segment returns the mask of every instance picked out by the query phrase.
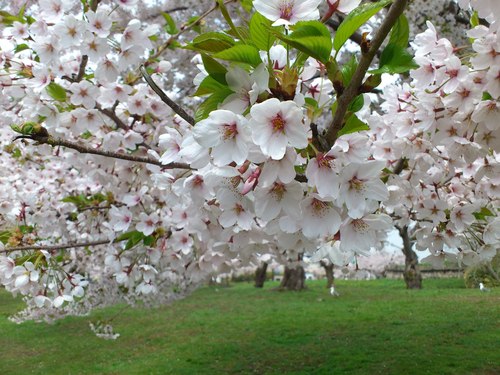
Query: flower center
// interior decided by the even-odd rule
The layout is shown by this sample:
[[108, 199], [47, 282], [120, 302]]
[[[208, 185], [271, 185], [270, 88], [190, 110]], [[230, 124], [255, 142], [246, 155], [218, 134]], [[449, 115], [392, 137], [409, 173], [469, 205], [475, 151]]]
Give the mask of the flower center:
[[312, 209], [313, 213], [316, 217], [324, 217], [328, 208], [328, 203], [322, 201], [315, 198], [313, 198], [311, 204]]
[[356, 177], [353, 177], [349, 182], [350, 188], [359, 192], [360, 191], [364, 190], [364, 182]]
[[364, 232], [368, 230], [369, 228], [369, 226], [364, 220], [360, 219], [354, 219], [356, 220], [352, 220], [352, 225], [354, 228], [356, 232]]
[[280, 18], [288, 21], [292, 18], [293, 3], [286, 1], [282, 3], [280, 7]]
[[235, 138], [238, 133], [236, 124], [234, 123], [232, 124], [226, 124], [222, 126], [222, 135], [224, 140], [230, 140]]
[[278, 113], [271, 121], [271, 122], [273, 129], [273, 133], [284, 133], [285, 128], [286, 124], [285, 120], [282, 117], [281, 113]]
[[271, 195], [278, 201], [281, 201], [283, 198], [286, 191], [284, 184], [276, 182], [270, 191]]
[[316, 161], [319, 168], [325, 168], [332, 169], [332, 163], [335, 157], [321, 153], [318, 153], [316, 157]]

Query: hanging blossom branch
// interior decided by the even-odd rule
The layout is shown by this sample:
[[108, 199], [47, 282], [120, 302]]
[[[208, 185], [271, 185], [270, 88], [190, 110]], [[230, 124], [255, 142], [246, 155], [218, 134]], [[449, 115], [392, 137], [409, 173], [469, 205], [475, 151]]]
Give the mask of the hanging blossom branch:
[[349, 85], [338, 99], [337, 109], [333, 119], [329, 126], [324, 138], [329, 147], [334, 145], [338, 133], [343, 126], [344, 118], [350, 103], [359, 93], [359, 89], [374, 57], [399, 17], [403, 12], [407, 4], [408, 0], [396, 0], [390, 8], [383, 22], [374, 37], [371, 41], [369, 50], [361, 56], [357, 69], [353, 75]]
[[148, 84], [164, 103], [168, 105], [173, 111], [186, 121], [193, 126], [195, 125], [195, 119], [190, 115], [180, 106], [171, 99], [168, 96], [153, 80], [147, 71], [144, 65], [141, 65], [140, 70], [144, 78]]
[[30, 245], [24, 246], [8, 247], [0, 251], [0, 253], [10, 253], [16, 251], [43, 250], [49, 251], [60, 250], [65, 250], [75, 248], [90, 247], [117, 243], [125, 241], [127, 239], [116, 240], [118, 239], [112, 240], [106, 239], [108, 240], [100, 240], [91, 242], [77, 243], [70, 243], [59, 245]]
[[157, 165], [164, 169], [192, 169], [188, 164], [182, 163], [176, 163], [162, 164], [160, 161], [150, 157], [144, 156], [137, 156], [121, 153], [101, 150], [89, 147], [73, 142], [50, 136], [43, 135], [43, 136], [34, 134], [30, 135], [25, 135], [17, 137], [14, 139], [31, 139], [41, 144], [47, 144], [55, 147], [59, 146], [73, 149], [81, 153], [91, 154], [118, 159], [141, 163]]

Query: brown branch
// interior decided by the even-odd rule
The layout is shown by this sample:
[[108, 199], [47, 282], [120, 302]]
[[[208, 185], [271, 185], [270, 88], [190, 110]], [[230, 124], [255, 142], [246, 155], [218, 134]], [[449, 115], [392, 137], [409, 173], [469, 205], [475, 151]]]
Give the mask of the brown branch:
[[114, 111], [114, 110], [103, 108], [98, 104], [96, 104], [96, 108], [97, 110], [105, 115], [109, 118], [115, 123], [117, 127], [126, 131], [130, 130], [130, 128], [126, 125], [124, 121], [122, 121]]
[[61, 245], [30, 245], [24, 246], [8, 247], [0, 251], [0, 253], [10, 253], [16, 251], [39, 250], [53, 251], [54, 250], [65, 250], [73, 248], [89, 247], [116, 243], [120, 242], [125, 241], [125, 239], [121, 240], [116, 239], [112, 241], [108, 240], [102, 240], [90, 242], [82, 243], [69, 243]]
[[403, 12], [407, 4], [407, 0], [395, 0], [388, 12], [383, 22], [372, 40], [369, 50], [361, 55], [361, 59], [348, 87], [344, 91], [337, 101], [337, 108], [333, 120], [330, 124], [324, 137], [329, 147], [333, 146], [343, 125], [345, 115], [349, 104], [358, 94], [359, 89], [374, 57], [399, 17]]
[[38, 142], [40, 144], [47, 144], [55, 147], [60, 146], [76, 150], [80, 153], [84, 153], [97, 155], [107, 157], [141, 163], [157, 165], [164, 169], [192, 169], [188, 164], [182, 163], [175, 163], [163, 164], [158, 160], [145, 156], [136, 156], [117, 152], [107, 151], [92, 148], [73, 142], [50, 136], [38, 136], [33, 135], [29, 136], [22, 136], [15, 138], [18, 139], [22, 138], [31, 139]]
[[144, 78], [148, 84], [164, 103], [168, 105], [173, 111], [186, 121], [193, 126], [195, 125], [195, 119], [190, 115], [180, 106], [171, 99], [168, 96], [153, 80], [147, 71], [144, 65], [141, 65], [140, 70]]

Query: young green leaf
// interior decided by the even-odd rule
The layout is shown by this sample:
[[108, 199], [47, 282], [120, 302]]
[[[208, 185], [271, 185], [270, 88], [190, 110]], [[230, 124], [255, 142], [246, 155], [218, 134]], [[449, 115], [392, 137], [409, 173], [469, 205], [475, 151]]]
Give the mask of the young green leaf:
[[217, 109], [219, 104], [223, 102], [226, 97], [233, 93], [229, 88], [224, 87], [216, 91], [203, 102], [197, 109], [195, 115], [195, 121], [198, 122], [208, 117], [211, 112]]
[[264, 17], [260, 13], [256, 12], [253, 15], [250, 21], [249, 27], [251, 40], [256, 47], [264, 51], [268, 51], [271, 47], [276, 39], [276, 37], [268, 30], [271, 26], [271, 21]]
[[392, 2], [394, 0], [381, 0], [374, 3], [369, 2], [362, 5], [352, 11], [344, 20], [339, 27], [335, 35], [333, 44], [336, 51], [339, 51], [340, 49], [345, 43], [358, 29], [362, 25], [383, 8]]
[[258, 50], [256, 47], [249, 45], [239, 44], [234, 46], [217, 53], [213, 56], [220, 59], [235, 62], [248, 64], [255, 67], [262, 63], [262, 61]]
[[163, 12], [162, 15], [164, 18], [166, 22], [165, 29], [168, 34], [173, 35], [178, 33], [179, 31], [176, 26], [175, 22], [169, 13]]
[[383, 74], [381, 73], [397, 74], [406, 72], [412, 69], [418, 68], [418, 66], [413, 59], [413, 56], [404, 48], [400, 46], [392, 44], [388, 44], [384, 50], [381, 55], [379, 64], [379, 68], [374, 70], [369, 71], [369, 73], [374, 74]]
[[206, 54], [201, 54], [204, 67], [208, 74], [215, 80], [224, 85], [227, 85], [226, 80], [227, 69], [221, 64], [211, 57]]
[[288, 36], [283, 35], [269, 26], [268, 30], [281, 40], [300, 51], [326, 64], [329, 60], [332, 49], [332, 42], [330, 33], [324, 24], [318, 21], [303, 21], [297, 23], [293, 28], [293, 32]]
[[65, 89], [61, 86], [53, 82], [51, 82], [46, 88], [47, 93], [54, 99], [58, 101], [62, 102], [66, 101], [66, 93]]
[[209, 32], [195, 38], [190, 44], [184, 48], [200, 52], [215, 53], [222, 51], [234, 46], [235, 42], [231, 37], [226, 34], [218, 32]]
[[369, 130], [370, 129], [368, 125], [359, 119], [356, 115], [352, 114], [347, 120], [345, 124], [342, 129], [338, 132], [338, 136], [349, 134], [365, 130]]
[[396, 23], [393, 27], [390, 34], [389, 44], [397, 45], [403, 48], [407, 48], [409, 40], [409, 25], [406, 17], [403, 13], [398, 19]]

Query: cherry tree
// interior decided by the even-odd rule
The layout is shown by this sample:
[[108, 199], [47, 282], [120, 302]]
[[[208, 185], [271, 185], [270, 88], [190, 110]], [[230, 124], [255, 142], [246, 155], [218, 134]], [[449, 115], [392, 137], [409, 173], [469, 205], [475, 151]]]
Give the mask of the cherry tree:
[[[140, 1], [92, 1], [43, 0], [11, 3], [2, 13], [2, 37], [0, 41], [1, 124], [0, 191], [0, 281], [11, 293], [24, 295], [27, 306], [14, 320], [49, 320], [121, 301], [150, 305], [169, 302], [190, 292], [210, 276], [272, 259], [286, 266], [284, 287], [294, 289], [304, 283], [302, 264], [306, 258], [345, 266], [355, 256], [382, 247], [387, 231], [396, 224], [419, 249], [431, 249], [431, 261], [453, 258], [468, 264], [493, 258], [500, 242], [498, 105], [500, 69], [496, 2], [460, 1], [459, 5], [471, 15], [470, 46], [456, 46], [440, 36], [432, 24], [411, 42], [415, 57], [409, 51], [409, 24], [403, 13], [408, 1], [388, 0], [360, 4], [360, 0], [221, 1], [195, 9], [201, 13], [183, 22], [173, 18], [175, 7], [164, 9], [160, 18]], [[382, 83], [382, 74], [400, 74], [409, 72], [409, 83], [384, 86], [380, 112], [370, 105], [370, 93]], [[345, 53], [347, 41], [375, 14], [380, 14], [381, 23], [370, 35], [362, 34], [358, 51]], [[184, 80], [180, 63], [197, 72], [190, 96], [178, 93], [176, 82]], [[191, 60], [168, 61], [173, 49], [192, 52]], [[333, 35], [325, 24], [338, 12], [344, 16]], [[346, 53], [352, 56], [343, 64], [339, 57]], [[99, 334], [113, 336], [106, 326]]]

